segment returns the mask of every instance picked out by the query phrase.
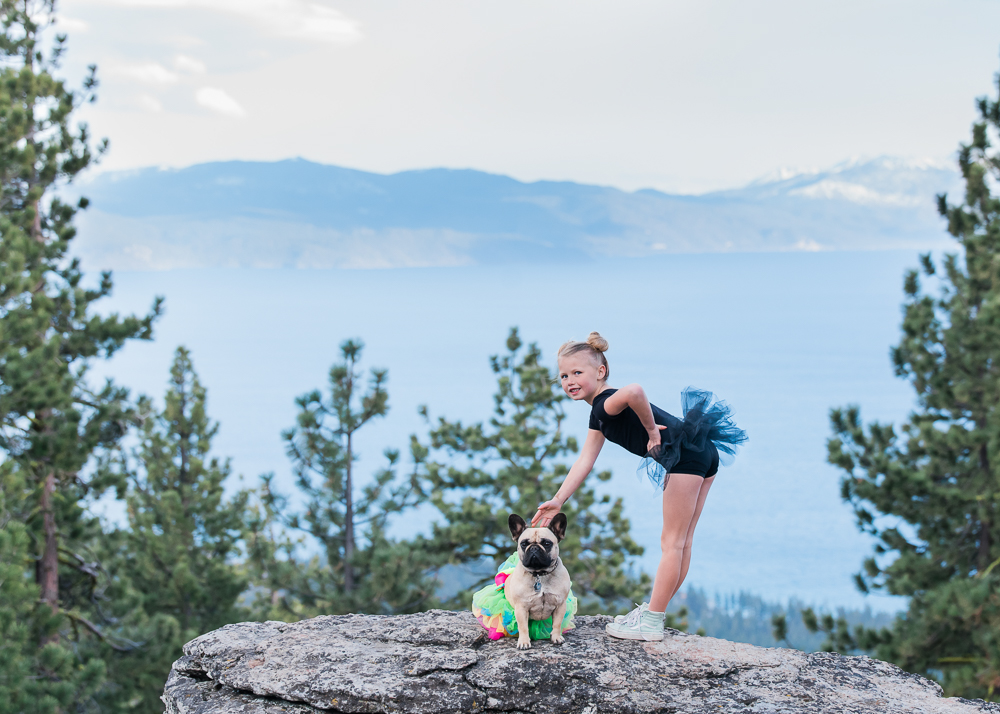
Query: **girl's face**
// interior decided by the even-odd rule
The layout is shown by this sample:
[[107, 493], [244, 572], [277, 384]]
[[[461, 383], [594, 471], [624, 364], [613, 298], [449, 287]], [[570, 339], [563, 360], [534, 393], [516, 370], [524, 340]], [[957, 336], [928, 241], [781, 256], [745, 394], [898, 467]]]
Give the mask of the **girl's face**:
[[560, 376], [560, 383], [565, 393], [573, 400], [583, 400], [590, 404], [594, 397], [605, 385], [605, 366], [595, 364], [595, 360], [583, 352], [560, 358], [558, 363]]

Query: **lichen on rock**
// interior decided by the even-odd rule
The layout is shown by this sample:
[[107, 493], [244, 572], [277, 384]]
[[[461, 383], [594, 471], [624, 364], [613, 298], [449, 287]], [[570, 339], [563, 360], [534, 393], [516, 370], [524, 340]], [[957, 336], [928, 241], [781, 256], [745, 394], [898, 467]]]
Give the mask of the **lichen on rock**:
[[938, 684], [872, 658], [759, 647], [669, 630], [663, 642], [618, 641], [604, 635], [607, 617], [580, 617], [562, 646], [539, 640], [527, 651], [516, 650], [513, 638], [492, 642], [469, 612], [432, 611], [404, 616], [349, 615], [320, 617], [291, 624], [277, 622], [232, 624], [195, 639], [184, 647], [185, 655], [175, 663], [163, 695], [168, 714], [314, 714], [324, 712], [443, 714], [478, 712], [600, 714], [786, 712], [877, 714], [1000, 714], [1000, 705], [970, 700], [943, 698]]

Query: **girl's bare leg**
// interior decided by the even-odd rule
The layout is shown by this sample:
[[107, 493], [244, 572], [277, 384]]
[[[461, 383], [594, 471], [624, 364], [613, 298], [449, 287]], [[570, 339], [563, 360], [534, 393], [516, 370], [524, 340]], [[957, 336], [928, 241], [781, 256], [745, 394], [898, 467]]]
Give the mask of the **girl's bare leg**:
[[713, 476], [703, 480], [694, 514], [687, 532], [682, 558], [680, 575], [676, 586], [670, 598], [671, 601], [683, 584], [689, 569], [694, 533], [705, 503], [707, 496], [715, 477]]
[[663, 495], [663, 529], [661, 535], [661, 560], [658, 567], [650, 600], [649, 609], [655, 612], [663, 612], [680, 583], [684, 557], [685, 545], [688, 541], [688, 533], [696, 516], [701, 490], [705, 480], [702, 476], [694, 474], [672, 473], [669, 477], [668, 483]]

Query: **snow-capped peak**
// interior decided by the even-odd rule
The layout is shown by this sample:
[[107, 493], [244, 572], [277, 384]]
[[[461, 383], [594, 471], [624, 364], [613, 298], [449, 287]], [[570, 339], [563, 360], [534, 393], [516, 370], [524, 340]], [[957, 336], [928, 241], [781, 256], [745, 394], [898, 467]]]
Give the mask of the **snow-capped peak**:
[[792, 196], [821, 200], [834, 200], [866, 205], [880, 205], [898, 207], [913, 207], [929, 204], [937, 193], [952, 192], [960, 186], [958, 174], [951, 162], [930, 158], [908, 158], [888, 156], [881, 156], [873, 158], [854, 157], [823, 170], [814, 169], [802, 170], [783, 168], [756, 179], [743, 189], [729, 193], [759, 199]]

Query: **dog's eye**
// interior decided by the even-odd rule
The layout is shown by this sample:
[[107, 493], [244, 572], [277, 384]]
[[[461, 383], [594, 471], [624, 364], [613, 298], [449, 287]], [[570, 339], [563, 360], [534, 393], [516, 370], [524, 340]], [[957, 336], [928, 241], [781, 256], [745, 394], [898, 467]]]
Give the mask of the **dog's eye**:
[[527, 548], [530, 543], [530, 541], [526, 539], [522, 540], [520, 544], [522, 548]]
[[541, 539], [541, 544], [547, 549], [551, 548], [552, 544], [553, 545], [552, 541], [551, 541], [547, 539], [543, 539], [542, 541]]

